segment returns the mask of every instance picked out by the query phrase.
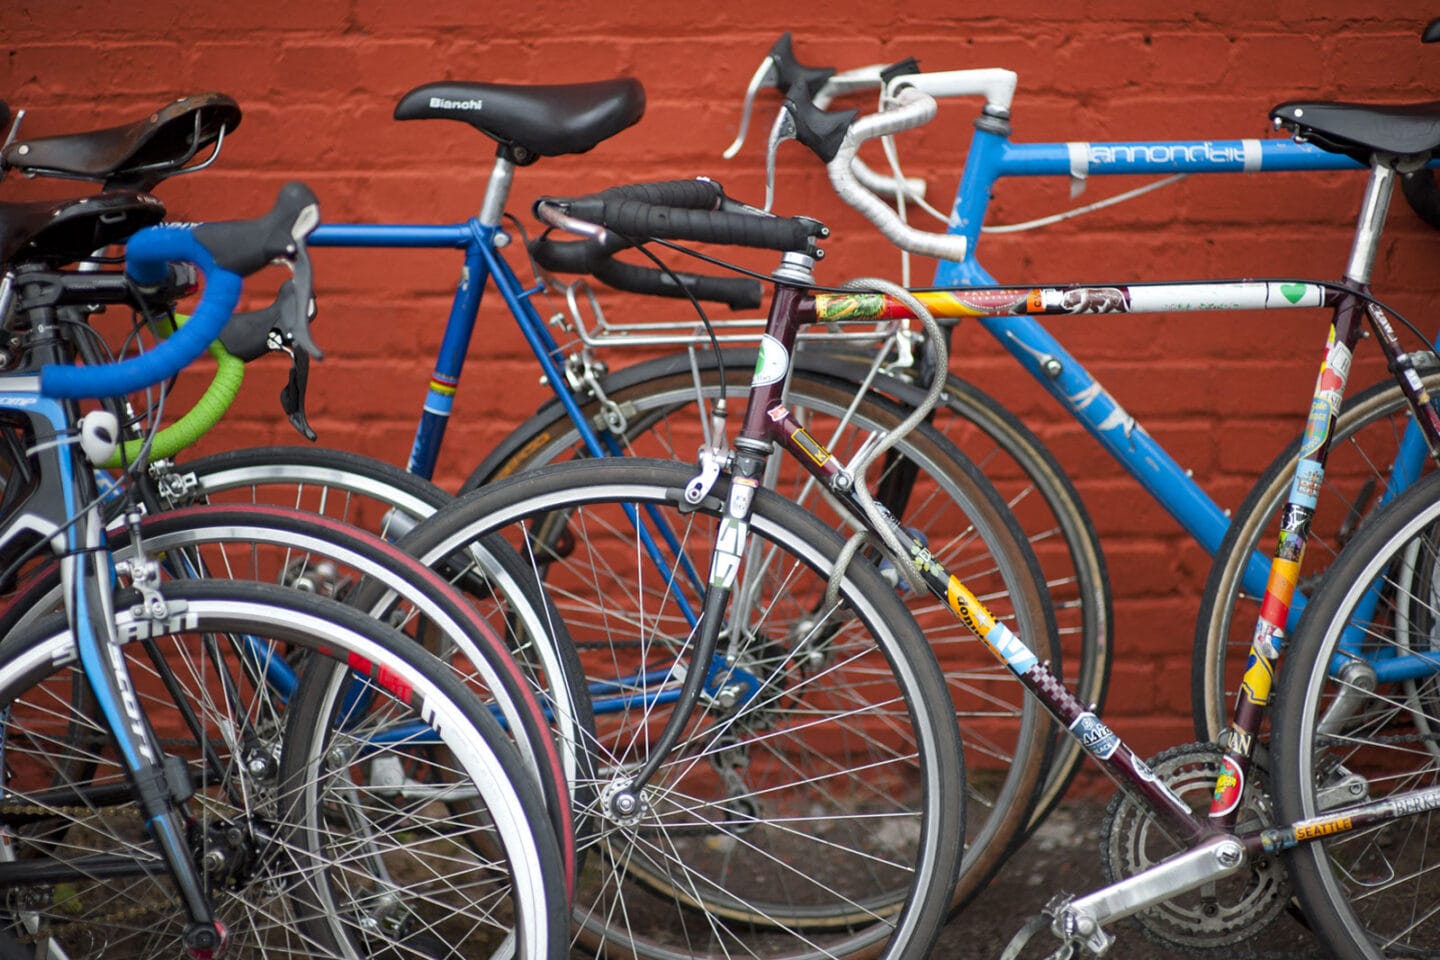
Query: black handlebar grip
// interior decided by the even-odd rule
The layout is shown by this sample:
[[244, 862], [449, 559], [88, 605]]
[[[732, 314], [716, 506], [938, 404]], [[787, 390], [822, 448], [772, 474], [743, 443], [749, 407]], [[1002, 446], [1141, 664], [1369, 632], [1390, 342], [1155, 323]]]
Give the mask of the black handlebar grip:
[[[596, 240], [558, 241], [543, 236], [531, 243], [531, 254], [540, 266], [553, 272], [592, 275], [609, 286], [624, 291], [650, 295], [685, 297], [685, 293], [670, 276], [657, 268], [621, 262], [613, 259], [613, 252], [631, 245], [612, 233], [607, 244]], [[679, 282], [697, 299], [725, 304], [733, 309], [756, 309], [762, 303], [763, 289], [759, 281], [738, 277], [714, 277], [678, 271]]]
[[217, 264], [241, 276], [248, 276], [276, 258], [295, 254], [303, 237], [318, 223], [318, 202], [312, 191], [303, 183], [290, 182], [281, 189], [275, 205], [269, 213], [252, 220], [209, 223], [194, 228], [194, 235], [213, 255]]
[[556, 273], [581, 274], [592, 274], [606, 262], [610, 260], [614, 252], [632, 246], [629, 242], [614, 234], [609, 234], [605, 243], [592, 239], [568, 241], [556, 240], [544, 235], [530, 243], [530, 253], [538, 265], [544, 269]]
[[11, 114], [8, 102], [0, 101], [0, 130], [4, 129], [9, 125]]
[[1423, 30], [1421, 38], [1423, 43], [1432, 43], [1440, 41], [1440, 17], [1430, 21]]
[[718, 182], [706, 179], [690, 179], [622, 185], [610, 188], [593, 195], [594, 199], [606, 201], [615, 200], [634, 200], [652, 205], [691, 209], [714, 210], [724, 197], [723, 189]]
[[802, 84], [797, 83], [788, 92], [783, 108], [790, 113], [796, 127], [796, 139], [809, 148], [827, 165], [836, 155], [851, 124], [860, 113], [857, 109], [849, 109], [832, 113], [817, 108], [805, 94]]
[[799, 64], [793, 53], [792, 34], [787, 31], [776, 42], [768, 53], [775, 65], [777, 76], [774, 87], [781, 92], [789, 91], [797, 83], [803, 83], [808, 98], [812, 98], [824, 84], [837, 71], [832, 67], [809, 67]]
[[609, 259], [594, 270], [593, 275], [608, 286], [628, 292], [676, 298], [687, 298], [687, 294], [698, 300], [722, 303], [733, 309], [756, 309], [762, 304], [763, 288], [759, 281], [741, 277], [713, 277], [677, 271], [673, 277], [658, 269]]
[[677, 239], [787, 251], [809, 251], [811, 238], [824, 229], [815, 221], [775, 217], [763, 217], [725, 211], [694, 210], [660, 207], [629, 200], [605, 203], [599, 223], [625, 236]]

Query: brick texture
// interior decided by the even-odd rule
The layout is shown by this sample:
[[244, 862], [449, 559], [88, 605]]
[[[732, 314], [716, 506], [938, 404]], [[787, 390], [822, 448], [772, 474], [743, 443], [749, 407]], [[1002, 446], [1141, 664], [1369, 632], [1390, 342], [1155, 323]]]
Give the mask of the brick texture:
[[[327, 220], [455, 223], [477, 210], [494, 153], [488, 140], [459, 124], [393, 122], [393, 102], [415, 84], [442, 79], [545, 83], [633, 75], [648, 89], [647, 118], [588, 155], [546, 160], [518, 171], [511, 209], [525, 221], [534, 196], [600, 188], [619, 181], [705, 174], [721, 179], [734, 195], [759, 201], [763, 187], [763, 139], [778, 98], [762, 93], [750, 141], [737, 161], [721, 161], [749, 75], [779, 32], [793, 30], [802, 60], [848, 67], [916, 55], [928, 69], [1002, 65], [1021, 74], [1013, 121], [1017, 141], [1268, 136], [1266, 109], [1291, 96], [1387, 101], [1432, 99], [1440, 77], [1440, 49], [1422, 46], [1414, 3], [1387, 0], [1364, 7], [1338, 0], [1212, 3], [1204, 13], [1132, 0], [1020, 1], [984, 9], [927, 0], [898, 7], [840, 1], [806, 7], [748, 0], [711, 4], [330, 0], [201, 5], [155, 0], [140, 4], [9, 0], [0, 16], [0, 97], [29, 111], [25, 130], [36, 135], [133, 120], [167, 97], [216, 88], [239, 99], [245, 120], [212, 170], [166, 184], [158, 191], [179, 220], [255, 214], [283, 181], [302, 177], [317, 190]], [[1300, 429], [1324, 333], [1318, 314], [1067, 320], [1061, 336], [1117, 397], [1227, 507], [1234, 507], [1282, 441]], [[982, 259], [994, 275], [1011, 282], [1341, 274], [1363, 179], [1358, 174], [1194, 177], [1132, 202], [1037, 232], [985, 238]], [[980, 381], [1052, 443], [1092, 508], [1115, 574], [1119, 652], [1126, 660], [1111, 689], [1115, 723], [1143, 753], [1184, 737], [1191, 628], [1207, 566], [1202, 553], [1137, 488], [976, 330], [961, 332], [953, 368]], [[323, 251], [316, 254], [321, 310], [316, 334], [330, 356], [312, 375], [312, 418], [324, 442], [403, 463], [458, 265], [446, 254]], [[496, 302], [483, 308], [439, 479], [455, 487], [482, 453], [545, 398], [523, 342]], [[779, 210], [824, 218], [837, 232], [820, 279], [837, 282], [859, 273], [898, 275], [898, 259], [860, 218], [836, 202], [811, 156], [792, 144], [779, 158]], [[1422, 320], [1439, 286], [1440, 238], [1397, 202], [1374, 283], [1402, 313]], [[901, 143], [908, 169], [944, 198], [956, 183], [975, 105], [951, 101], [931, 126]], [[254, 372], [256, 387], [208, 447], [291, 440], [272, 403], [283, 376], [277, 362]], [[1051, 213], [1070, 205], [1065, 182], [1013, 181], [999, 185], [991, 219], [1002, 224]], [[6, 200], [71, 193], [74, 186], [9, 179]], [[676, 307], [607, 296], [609, 308], [633, 317], [674, 315]], [[1136, 185], [1092, 180], [1087, 201]], [[1357, 386], [1382, 374], [1362, 364]]]

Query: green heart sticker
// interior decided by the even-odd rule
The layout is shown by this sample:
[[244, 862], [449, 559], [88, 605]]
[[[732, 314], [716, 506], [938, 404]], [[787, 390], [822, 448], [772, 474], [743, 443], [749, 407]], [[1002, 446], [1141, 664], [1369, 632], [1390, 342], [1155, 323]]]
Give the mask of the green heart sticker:
[[1298, 303], [1305, 293], [1308, 285], [1301, 283], [1285, 283], [1280, 285], [1280, 291], [1285, 298], [1292, 304]]

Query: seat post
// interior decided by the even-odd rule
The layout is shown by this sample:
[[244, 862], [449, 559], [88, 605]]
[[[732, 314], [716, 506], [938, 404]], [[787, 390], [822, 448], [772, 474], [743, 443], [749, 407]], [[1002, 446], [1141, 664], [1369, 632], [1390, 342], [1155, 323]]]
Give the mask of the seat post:
[[1376, 156], [1372, 162], [1345, 274], [1347, 281], [1363, 285], [1369, 284], [1394, 185], [1395, 169]]
[[496, 160], [490, 176], [478, 218], [482, 225], [489, 227], [498, 227], [502, 219], [513, 179], [515, 163], [506, 156], [503, 150], [497, 153]]

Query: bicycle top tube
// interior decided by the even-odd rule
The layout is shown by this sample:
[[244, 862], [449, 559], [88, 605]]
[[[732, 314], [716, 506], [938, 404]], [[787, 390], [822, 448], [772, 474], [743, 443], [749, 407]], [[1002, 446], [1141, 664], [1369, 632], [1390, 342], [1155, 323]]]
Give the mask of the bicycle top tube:
[[526, 340], [544, 376], [575, 423], [591, 456], [615, 456], [622, 452], [611, 434], [597, 432], [582, 414], [572, 394], [560, 386], [566, 382], [560, 367], [560, 347], [528, 298], [537, 290], [525, 288], [503, 257], [502, 228], [484, 224], [479, 217], [456, 224], [394, 224], [322, 223], [312, 232], [308, 241], [311, 246], [360, 249], [453, 249], [463, 251], [465, 256], [431, 379], [417, 422], [406, 469], [429, 480], [434, 475], [485, 288], [493, 283]]

